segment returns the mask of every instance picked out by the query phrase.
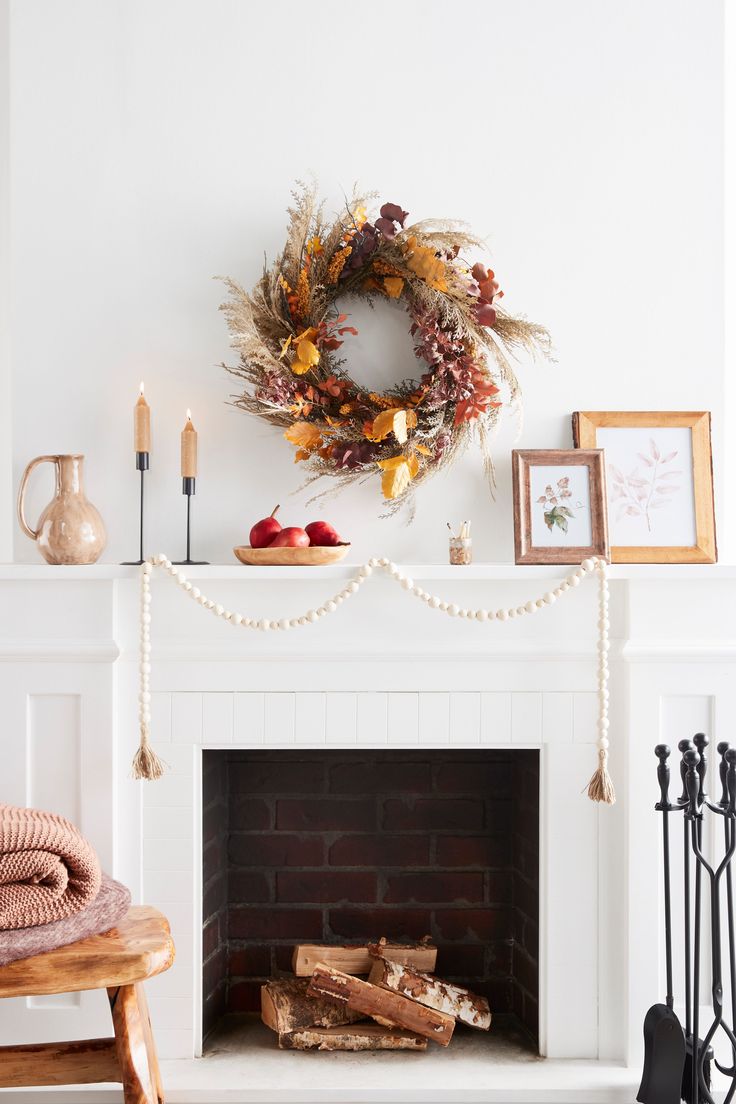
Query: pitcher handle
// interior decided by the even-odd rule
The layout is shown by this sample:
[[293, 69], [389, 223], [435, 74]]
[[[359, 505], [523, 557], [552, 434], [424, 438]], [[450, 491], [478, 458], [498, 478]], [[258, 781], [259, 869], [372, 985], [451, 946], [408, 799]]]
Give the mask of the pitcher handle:
[[27, 523], [24, 510], [26, 486], [30, 475], [35, 468], [40, 464], [44, 462], [50, 462], [56, 464], [58, 461], [58, 456], [54, 455], [45, 455], [34, 458], [27, 466], [22, 477], [19, 489], [17, 504], [17, 513], [20, 526], [23, 532], [32, 540], [36, 540], [38, 536], [38, 531], [31, 528]]

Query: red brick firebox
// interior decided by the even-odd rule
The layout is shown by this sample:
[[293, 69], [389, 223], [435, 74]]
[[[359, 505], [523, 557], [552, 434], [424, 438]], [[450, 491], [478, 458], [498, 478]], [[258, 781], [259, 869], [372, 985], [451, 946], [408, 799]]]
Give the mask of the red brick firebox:
[[488, 996], [494, 1012], [513, 1012], [537, 1036], [539, 755], [532, 750], [286, 751], [205, 751], [203, 755], [204, 921], [203, 978], [205, 1035], [224, 1012], [257, 1011], [262, 981], [290, 968], [291, 950], [297, 941], [351, 942], [381, 937], [417, 939], [428, 933], [439, 946], [437, 972]]

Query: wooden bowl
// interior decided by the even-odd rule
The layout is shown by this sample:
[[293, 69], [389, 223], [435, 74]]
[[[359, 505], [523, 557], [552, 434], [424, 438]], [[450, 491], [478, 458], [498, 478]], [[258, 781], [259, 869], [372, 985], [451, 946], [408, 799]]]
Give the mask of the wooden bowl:
[[271, 548], [267, 547], [255, 549], [249, 546], [240, 546], [233, 549], [236, 558], [243, 564], [254, 566], [262, 565], [279, 566], [322, 566], [335, 563], [344, 558], [350, 547], [350, 543], [343, 543], [334, 546], [284, 547]]

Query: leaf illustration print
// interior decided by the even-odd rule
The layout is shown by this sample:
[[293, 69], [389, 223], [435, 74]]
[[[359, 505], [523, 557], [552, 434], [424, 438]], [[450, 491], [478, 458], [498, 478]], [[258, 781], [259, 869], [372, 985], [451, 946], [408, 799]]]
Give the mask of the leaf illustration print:
[[617, 506], [616, 521], [620, 522], [629, 517], [641, 517], [645, 520], [648, 532], [652, 532], [653, 524], [652, 512], [671, 504], [673, 495], [681, 490], [680, 478], [683, 472], [669, 467], [678, 455], [678, 449], [663, 455], [655, 440], [650, 437], [648, 453], [637, 452], [637, 456], [644, 466], [643, 472], [637, 464], [626, 476], [614, 464], [608, 464], [611, 487], [610, 495], [611, 503]]
[[564, 477], [557, 481], [556, 489], [549, 483], [545, 489], [545, 494], [537, 498], [537, 503], [542, 505], [544, 513], [544, 522], [551, 533], [556, 527], [564, 533], [568, 533], [568, 520], [576, 515], [564, 504], [564, 500], [573, 496], [569, 488], [569, 477]]

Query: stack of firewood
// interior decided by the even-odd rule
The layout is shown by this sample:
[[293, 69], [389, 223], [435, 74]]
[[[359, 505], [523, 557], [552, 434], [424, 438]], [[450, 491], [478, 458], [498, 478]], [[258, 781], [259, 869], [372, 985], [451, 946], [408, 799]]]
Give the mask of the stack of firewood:
[[270, 980], [261, 989], [262, 1021], [278, 1035], [278, 1046], [283, 1049], [345, 1051], [384, 1050], [426, 1051], [428, 1039], [446, 1047], [451, 1041], [456, 1021], [483, 1030], [490, 1029], [491, 1015], [487, 1000], [462, 987], [434, 977], [438, 949], [427, 939], [416, 944], [398, 944], [381, 939], [378, 943], [360, 946], [298, 945], [293, 956], [294, 975]]

